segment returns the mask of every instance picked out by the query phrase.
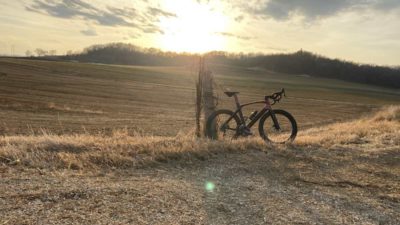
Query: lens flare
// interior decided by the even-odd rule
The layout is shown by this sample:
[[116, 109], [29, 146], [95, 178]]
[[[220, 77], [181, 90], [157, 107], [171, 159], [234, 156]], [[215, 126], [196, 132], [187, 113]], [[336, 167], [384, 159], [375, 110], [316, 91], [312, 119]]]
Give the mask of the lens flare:
[[214, 192], [213, 191], [215, 188], [215, 184], [211, 182], [206, 182], [205, 187], [206, 191], [210, 192]]

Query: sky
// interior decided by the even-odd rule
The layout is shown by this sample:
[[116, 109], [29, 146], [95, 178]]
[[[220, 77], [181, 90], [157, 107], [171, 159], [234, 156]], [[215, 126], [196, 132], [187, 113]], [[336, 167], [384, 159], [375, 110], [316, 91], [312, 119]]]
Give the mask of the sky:
[[237, 53], [291, 53], [301, 49], [329, 57], [342, 59], [359, 63], [396, 66], [400, 65], [400, 0], [229, 0], [84, 0], [0, 0], [0, 55], [25, 55], [27, 50], [33, 51], [38, 48], [49, 50], [56, 50], [58, 54], [64, 54], [68, 51], [77, 51], [94, 44], [104, 44], [112, 42], [124, 42], [147, 48], [153, 47], [168, 51], [188, 52], [225, 51]]

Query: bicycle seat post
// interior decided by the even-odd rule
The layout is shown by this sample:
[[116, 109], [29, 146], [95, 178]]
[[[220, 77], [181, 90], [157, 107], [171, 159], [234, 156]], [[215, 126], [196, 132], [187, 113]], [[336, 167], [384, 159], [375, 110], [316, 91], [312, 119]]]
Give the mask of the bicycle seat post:
[[242, 126], [244, 126], [245, 128], [246, 124], [246, 121], [244, 117], [243, 113], [241, 109], [241, 105], [240, 105], [238, 97], [236, 93], [232, 96], [234, 96], [234, 101], [235, 99], [236, 106], [239, 111], [238, 113], [240, 118], [242, 122]]
[[234, 99], [238, 110], [240, 107], [240, 105], [239, 100], [237, 94], [234, 94]]

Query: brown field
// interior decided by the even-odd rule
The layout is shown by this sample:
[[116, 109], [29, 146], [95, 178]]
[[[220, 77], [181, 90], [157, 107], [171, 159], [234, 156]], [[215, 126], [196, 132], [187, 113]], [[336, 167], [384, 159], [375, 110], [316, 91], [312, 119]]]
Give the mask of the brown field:
[[[0, 120], [0, 134], [22, 134], [41, 133], [42, 129], [58, 134], [73, 133], [110, 133], [114, 130], [127, 129], [131, 132], [139, 132], [149, 135], [175, 136], [177, 133], [191, 131], [194, 125], [194, 108], [196, 70], [195, 66], [183, 67], [153, 67], [121, 66], [26, 60], [0, 58]], [[294, 115], [301, 129], [313, 126], [356, 118], [384, 105], [400, 103], [400, 91], [333, 80], [281, 74], [261, 70], [230, 67], [218, 65], [210, 65], [210, 69], [214, 72], [218, 86], [220, 108], [233, 108], [233, 100], [223, 95], [221, 87], [239, 91], [242, 102], [262, 100], [264, 95], [286, 88], [288, 97], [275, 107], [286, 109]]]
[[[0, 224], [400, 224], [400, 106], [384, 106], [400, 102], [399, 91], [330, 80], [288, 75], [250, 69], [246, 70], [218, 65], [211, 65], [219, 83], [242, 92], [241, 97], [244, 101], [260, 99], [263, 94], [285, 87], [290, 97], [277, 107], [286, 109], [296, 117], [301, 129], [295, 143], [285, 146], [270, 146], [257, 137], [225, 142], [193, 138], [194, 90], [193, 85], [195, 73], [193, 68], [167, 68], [118, 66], [0, 59], [0, 119], [1, 123], [0, 152]], [[231, 106], [230, 99], [221, 96], [220, 107]]]

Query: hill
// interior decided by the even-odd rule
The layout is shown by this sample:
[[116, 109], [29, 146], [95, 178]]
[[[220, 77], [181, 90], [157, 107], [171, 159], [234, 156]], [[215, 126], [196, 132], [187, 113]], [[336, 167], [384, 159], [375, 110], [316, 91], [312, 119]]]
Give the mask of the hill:
[[[138, 132], [148, 135], [174, 136], [180, 132], [191, 132], [194, 124], [195, 81], [198, 70], [194, 67], [153, 67], [104, 65], [89, 63], [59, 62], [2, 58], [0, 62], [0, 129], [0, 134], [26, 134], [48, 132], [59, 134], [76, 133], [111, 134], [113, 130], [127, 129], [132, 133]], [[276, 73], [269, 71], [214, 64], [210, 66], [215, 75], [219, 100], [219, 108], [233, 108], [233, 100], [222, 93], [224, 88], [240, 91], [239, 99], [243, 102], [262, 100], [265, 95], [286, 87], [288, 97], [274, 107], [286, 109], [294, 115], [302, 129], [318, 125], [351, 119], [387, 104], [397, 104], [400, 100], [400, 92], [395, 90], [322, 78], [313, 78]], [[260, 110], [261, 104], [245, 109], [246, 116], [253, 110]]]
[[399, 180], [400, 106], [391, 106], [371, 115], [352, 121], [303, 130], [294, 144], [289, 146], [268, 146], [259, 139], [243, 139], [230, 142], [220, 142], [197, 139], [190, 135], [179, 135], [175, 137], [135, 136], [119, 131], [108, 137], [85, 134], [77, 135], [56, 135], [52, 134], [21, 136], [0, 136], [0, 173], [2, 178], [0, 200], [0, 223], [5, 224], [39, 223], [100, 224], [120, 223], [129, 224], [314, 224], [398, 224], [400, 216], [400, 189]]
[[[262, 68], [273, 71], [290, 74], [301, 75], [309, 75], [319, 77], [329, 78], [381, 86], [395, 88], [400, 88], [400, 69], [398, 68], [370, 65], [365, 65], [337, 59], [331, 59], [302, 50], [297, 52], [289, 54], [275, 54], [271, 55], [253, 54], [231, 54], [224, 52], [211, 52], [205, 54], [208, 62], [226, 65], [233, 65], [248, 68]], [[198, 55], [194, 54], [184, 53], [163, 52], [157, 49], [144, 49], [130, 44], [116, 43], [104, 45], [96, 45], [86, 48], [82, 53], [59, 57], [64, 60], [76, 60], [82, 62], [89, 62], [115, 64], [155, 66], [180, 66], [191, 65]]]

